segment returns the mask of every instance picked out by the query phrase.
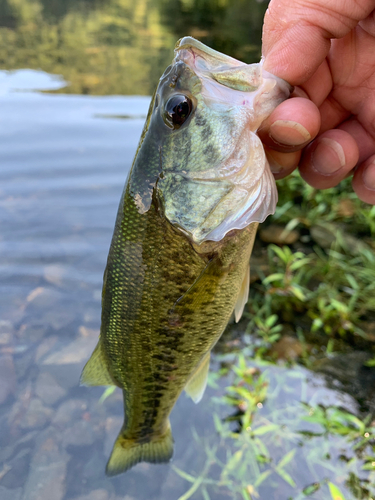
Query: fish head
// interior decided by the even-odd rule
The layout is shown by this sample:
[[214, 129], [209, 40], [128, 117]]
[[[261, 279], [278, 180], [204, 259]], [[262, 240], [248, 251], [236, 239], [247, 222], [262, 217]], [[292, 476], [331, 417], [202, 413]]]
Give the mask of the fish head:
[[264, 71], [261, 63], [249, 65], [214, 50], [191, 37], [184, 37], [176, 44], [174, 61], [166, 70], [161, 78], [155, 95], [151, 119], [152, 127], [158, 135], [158, 150], [160, 166], [157, 190], [166, 219], [194, 243], [199, 245], [206, 241], [220, 241], [232, 230], [244, 228], [253, 222], [262, 222], [269, 214], [274, 212], [277, 200], [277, 189], [267, 161], [262, 144], [256, 133], [259, 126], [278, 104], [289, 96], [291, 88], [286, 82]]

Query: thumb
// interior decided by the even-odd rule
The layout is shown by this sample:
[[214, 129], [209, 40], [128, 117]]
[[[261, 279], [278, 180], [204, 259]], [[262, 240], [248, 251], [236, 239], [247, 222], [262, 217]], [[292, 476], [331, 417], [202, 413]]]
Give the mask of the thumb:
[[308, 80], [324, 60], [330, 50], [330, 39], [335, 38], [341, 38], [351, 31], [361, 20], [366, 18], [375, 6], [373, 0], [324, 0], [316, 0], [312, 2], [308, 0], [271, 0], [264, 19], [262, 52], [265, 58], [264, 69], [286, 80], [292, 85], [299, 85]]

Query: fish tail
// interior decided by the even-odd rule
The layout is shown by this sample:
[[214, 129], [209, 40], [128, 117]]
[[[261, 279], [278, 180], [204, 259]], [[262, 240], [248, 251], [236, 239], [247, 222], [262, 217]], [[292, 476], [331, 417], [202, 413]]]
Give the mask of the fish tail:
[[106, 475], [113, 476], [124, 472], [140, 462], [160, 463], [169, 462], [173, 454], [173, 438], [169, 421], [167, 430], [163, 435], [151, 436], [147, 442], [140, 443], [133, 439], [127, 439], [121, 431], [115, 443], [110, 457], [106, 467]]

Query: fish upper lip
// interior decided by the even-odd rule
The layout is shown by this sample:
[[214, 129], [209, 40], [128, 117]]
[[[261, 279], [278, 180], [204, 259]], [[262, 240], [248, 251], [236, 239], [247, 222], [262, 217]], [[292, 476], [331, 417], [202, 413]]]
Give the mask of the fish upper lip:
[[175, 58], [173, 62], [175, 64], [180, 61], [186, 64], [201, 77], [215, 78], [215, 74], [219, 75], [221, 71], [236, 71], [237, 67], [241, 72], [243, 67], [260, 66], [259, 85], [266, 79], [277, 81], [279, 85], [287, 95], [292, 92], [293, 88], [289, 83], [269, 73], [263, 69], [263, 59], [258, 63], [253, 65], [249, 65], [228, 55], [221, 53], [207, 46], [189, 35], [180, 39], [175, 46]]
[[218, 69], [221, 67], [231, 67], [246, 66], [245, 63], [225, 54], [223, 54], [207, 46], [198, 40], [190, 36], [187, 36], [180, 39], [175, 46], [175, 61], [182, 60], [188, 64], [187, 57], [184, 57], [184, 51], [189, 52], [193, 57], [195, 63], [197, 57], [203, 59], [209, 63], [207, 69], [208, 73], [212, 69]]

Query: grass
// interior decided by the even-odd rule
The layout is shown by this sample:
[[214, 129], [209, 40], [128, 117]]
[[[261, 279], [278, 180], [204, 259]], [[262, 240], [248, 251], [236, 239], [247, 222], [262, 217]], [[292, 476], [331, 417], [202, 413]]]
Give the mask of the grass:
[[[225, 393], [214, 400], [214, 423], [217, 436], [205, 441], [195, 437], [205, 448], [206, 461], [199, 474], [187, 473], [175, 468], [176, 472], [190, 483], [189, 490], [178, 500], [228, 498], [249, 500], [269, 498], [295, 500], [310, 498], [336, 500], [375, 500], [375, 421], [371, 405], [344, 407], [337, 396], [337, 402], [324, 405], [316, 399], [307, 380], [310, 374], [322, 360], [328, 361], [346, 353], [365, 353], [366, 357], [361, 370], [375, 370], [375, 208], [362, 204], [351, 191], [348, 179], [338, 187], [320, 192], [308, 186], [295, 174], [279, 183], [280, 202], [272, 223], [284, 224], [286, 231], [298, 229], [300, 237], [292, 246], [264, 245], [260, 251], [264, 256], [264, 265], [257, 270], [259, 278], [252, 284], [245, 316], [244, 328], [237, 343], [241, 346], [241, 351], [219, 356], [222, 368], [210, 376], [211, 384], [230, 379]], [[280, 361], [280, 345], [287, 336], [298, 346], [293, 360]]]
[[[269, 245], [267, 249], [270, 273], [262, 279], [261, 283], [256, 283], [251, 297], [248, 315], [250, 322], [249, 329], [273, 315], [277, 316], [275, 324], [290, 324], [292, 329], [300, 325], [306, 335], [315, 342], [320, 338], [321, 343], [332, 346], [333, 340], [341, 350], [346, 341], [351, 349], [356, 343], [364, 345], [362, 341], [368, 341], [367, 347], [373, 351], [374, 334], [371, 328], [375, 323], [375, 246], [374, 242], [375, 230], [375, 207], [365, 206], [351, 194], [347, 194], [348, 180], [339, 188], [335, 188], [325, 191], [317, 191], [302, 183], [301, 179], [295, 175], [288, 180], [283, 180], [281, 201], [276, 214], [276, 219], [294, 228], [298, 227], [303, 235], [294, 247]], [[325, 236], [329, 244], [323, 247], [315, 242], [320, 242], [322, 235], [316, 236], [316, 227], [325, 228]], [[299, 198], [299, 204], [294, 203]]]

